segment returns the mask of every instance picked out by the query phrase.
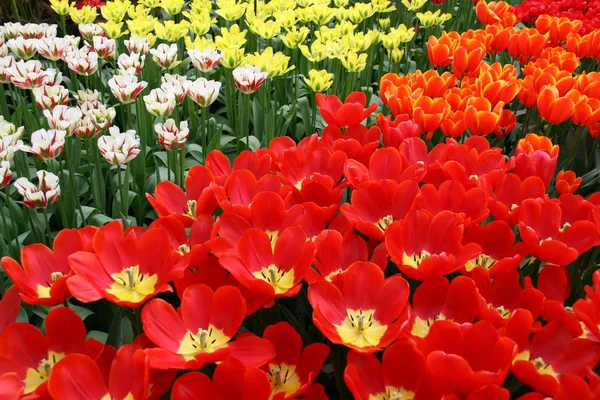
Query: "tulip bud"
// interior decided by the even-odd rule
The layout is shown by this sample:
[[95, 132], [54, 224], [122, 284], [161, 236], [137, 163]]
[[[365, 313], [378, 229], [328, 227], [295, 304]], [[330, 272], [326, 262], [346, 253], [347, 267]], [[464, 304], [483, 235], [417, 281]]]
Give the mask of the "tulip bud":
[[75, 132], [82, 117], [82, 112], [80, 108], [76, 107], [69, 107], [66, 105], [58, 105], [52, 110], [44, 110], [44, 116], [46, 117], [49, 127], [56, 130], [65, 131], [69, 137], [71, 135]]
[[65, 47], [74, 47], [78, 48], [81, 38], [78, 36], [70, 35], [66, 35], [62, 38], [65, 42]]
[[145, 55], [137, 53], [126, 54], [124, 53], [119, 55], [117, 63], [118, 65], [120, 75], [135, 75], [139, 73], [143, 70], [145, 59]]
[[6, 56], [0, 57], [0, 84], [4, 83], [8, 83], [11, 82], [10, 70], [11, 70], [14, 65], [15, 61], [14, 57], [11, 55]]
[[113, 39], [109, 39], [103, 36], [94, 36], [92, 40], [92, 46], [93, 50], [97, 53], [98, 57], [102, 59], [106, 59], [110, 60], [114, 59], [115, 54], [116, 50], [116, 41]]
[[6, 161], [2, 161], [0, 164], [0, 188], [3, 188], [7, 186], [10, 181], [12, 177], [12, 172], [10, 169], [10, 162]]
[[31, 134], [31, 146], [24, 145], [20, 148], [24, 151], [37, 155], [40, 159], [45, 160], [55, 159], [62, 151], [65, 144], [66, 131], [53, 129], [49, 130], [41, 129]]
[[78, 123], [74, 132], [74, 135], [83, 140], [91, 139], [100, 133], [100, 130], [96, 126], [92, 118], [92, 114], [91, 112], [83, 116], [79, 123]]
[[171, 119], [167, 119], [164, 124], [160, 123], [155, 125], [155, 131], [158, 136], [158, 143], [167, 150], [180, 150], [185, 144], [187, 140], [189, 132], [188, 128], [187, 121], [182, 121], [178, 129], [175, 120]]
[[43, 170], [37, 171], [38, 182], [39, 180], [38, 186], [36, 186], [27, 179], [23, 177], [16, 180], [14, 184], [17, 190], [24, 197], [23, 204], [30, 208], [45, 208], [59, 199], [61, 193], [59, 183], [59, 178], [52, 173]]
[[125, 132], [120, 132], [119, 128], [113, 125], [109, 130], [110, 135], [104, 135], [98, 139], [98, 145], [100, 152], [106, 161], [114, 165], [124, 165], [136, 157], [139, 152], [140, 140], [133, 129]]
[[203, 72], [208, 72], [214, 69], [222, 58], [224, 54], [217, 50], [212, 49], [208, 49], [203, 51], [197, 50], [188, 50], [188, 54], [195, 68]]
[[327, 70], [321, 70], [319, 71], [314, 69], [309, 71], [308, 78], [304, 76], [304, 80], [314, 93], [320, 93], [328, 89], [332, 85], [333, 81], [333, 74], [329, 74]]
[[136, 100], [140, 92], [146, 88], [148, 82], [142, 81], [138, 82], [138, 78], [136, 76], [126, 75], [124, 76], [116, 75], [107, 82], [113, 94], [121, 103], [127, 104]]
[[89, 24], [81, 24], [78, 26], [80, 34], [85, 39], [83, 40], [92, 41], [94, 36], [105, 36], [105, 33], [101, 26], [95, 23]]
[[88, 76], [96, 72], [99, 66], [98, 62], [99, 56], [95, 51], [91, 51], [86, 46], [78, 50], [71, 48], [65, 52], [64, 58], [68, 65], [68, 67], [79, 75]]
[[217, 98], [221, 87], [221, 83], [216, 81], [211, 80], [207, 80], [204, 78], [199, 78], [194, 81], [187, 82], [187, 96], [200, 106], [203, 107], [207, 107], [211, 105]]
[[101, 103], [99, 103], [96, 108], [95, 108], [90, 111], [90, 115], [92, 122], [96, 128], [100, 131], [108, 129], [112, 126], [112, 123], [116, 115], [116, 110], [112, 107], [107, 107]]
[[68, 103], [69, 92], [66, 88], [60, 85], [50, 86], [47, 85], [39, 87], [33, 89], [33, 93], [35, 97], [36, 104], [43, 110], [51, 110], [58, 105], [67, 105]]
[[256, 67], [238, 67], [233, 70], [233, 75], [234, 81], [238, 89], [245, 94], [249, 94], [255, 92], [262, 84], [267, 77], [267, 73], [262, 71]]
[[178, 65], [181, 61], [177, 61], [178, 52], [178, 48], [176, 44], [167, 45], [163, 43], [159, 45], [156, 49], [150, 49], [150, 53], [153, 59], [162, 69], [169, 70], [173, 68]]
[[130, 53], [136, 53], [145, 56], [149, 53], [150, 43], [147, 37], [143, 37], [131, 36], [129, 39], [124, 41], [127, 49]]
[[166, 73], [161, 79], [162, 82], [160, 88], [167, 92], [171, 93], [176, 97], [177, 104], [181, 104], [184, 100], [186, 96], [186, 87], [188, 82], [186, 77], [181, 75], [173, 75]]
[[149, 94], [143, 97], [143, 99], [146, 105], [146, 108], [150, 114], [164, 118], [172, 113], [176, 105], [176, 101], [175, 97], [172, 93], [164, 91], [163, 89], [157, 88], [151, 90]]

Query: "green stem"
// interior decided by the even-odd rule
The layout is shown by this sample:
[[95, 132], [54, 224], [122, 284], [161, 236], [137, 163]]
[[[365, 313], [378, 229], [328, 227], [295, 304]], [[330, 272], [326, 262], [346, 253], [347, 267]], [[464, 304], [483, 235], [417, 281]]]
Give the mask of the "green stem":
[[577, 129], [575, 135], [575, 140], [569, 156], [567, 165], [567, 169], [570, 169], [575, 157], [580, 140], [582, 132], [584, 128], [584, 125], [580, 125]]
[[19, 235], [19, 231], [17, 223], [17, 216], [13, 215], [11, 208], [12, 198], [10, 195], [10, 190], [8, 185], [3, 189], [5, 189], [5, 193], [6, 205], [11, 215], [10, 219], [12, 223], [14, 232], [14, 239], [16, 243], [17, 247], [17, 254], [20, 254], [20, 244], [18, 239]]
[[82, 221], [82, 225], [86, 224], [85, 223], [85, 217], [83, 211], [77, 191], [75, 183], [76, 176], [74, 167], [72, 161], [73, 156], [72, 152], [71, 141], [74, 139], [71, 137], [67, 137], [66, 140], [65, 150], [66, 154], [65, 161], [66, 159], [67, 168], [69, 172], [69, 184], [71, 188], [76, 204], [78, 210]]
[[126, 173], [127, 171], [123, 171], [122, 165], [121, 167], [119, 164], [117, 174], [118, 172], [118, 181], [121, 206], [122, 221], [125, 226], [127, 225], [127, 201], [126, 192], [129, 192], [127, 187], [127, 191], [123, 184], [123, 180], [122, 173]]
[[51, 246], [52, 244], [52, 236], [47, 209], [45, 206], [43, 209], [43, 211], [45, 222], [47, 235], [48, 245]]
[[180, 161], [180, 185], [183, 189], [185, 185], [185, 167], [186, 149], [186, 145], [184, 144], [179, 153]]

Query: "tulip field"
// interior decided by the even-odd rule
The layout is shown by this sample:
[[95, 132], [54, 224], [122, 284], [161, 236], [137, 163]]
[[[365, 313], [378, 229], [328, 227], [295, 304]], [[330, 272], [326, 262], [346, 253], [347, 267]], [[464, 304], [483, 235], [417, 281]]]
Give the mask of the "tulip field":
[[510, 400], [600, 400], [600, 1], [357, 0], [2, 0], [0, 12], [0, 400]]

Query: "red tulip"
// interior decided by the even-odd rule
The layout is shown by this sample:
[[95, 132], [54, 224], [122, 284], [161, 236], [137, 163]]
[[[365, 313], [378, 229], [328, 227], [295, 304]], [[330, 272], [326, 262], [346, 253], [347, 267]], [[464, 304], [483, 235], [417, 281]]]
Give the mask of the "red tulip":
[[315, 96], [319, 110], [324, 119], [327, 124], [342, 128], [359, 124], [378, 108], [376, 104], [372, 104], [365, 109], [367, 100], [366, 95], [362, 92], [352, 92], [346, 99], [344, 103], [335, 95], [324, 96], [319, 93]]

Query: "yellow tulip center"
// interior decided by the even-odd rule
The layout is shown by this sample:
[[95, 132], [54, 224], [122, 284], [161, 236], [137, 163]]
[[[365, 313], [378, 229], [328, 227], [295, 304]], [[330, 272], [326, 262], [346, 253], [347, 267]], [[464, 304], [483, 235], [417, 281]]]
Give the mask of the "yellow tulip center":
[[24, 380], [25, 388], [24, 393], [27, 394], [34, 392], [41, 384], [47, 381], [53, 366], [63, 358], [66, 356], [62, 353], [57, 353], [50, 351], [47, 358], [41, 360], [38, 368], [29, 368], [26, 372], [26, 376]]
[[275, 294], [280, 294], [285, 293], [291, 289], [294, 285], [294, 270], [287, 271], [283, 270], [272, 264], [270, 266], [263, 268], [259, 271], [253, 273], [253, 276], [258, 279], [262, 280], [270, 284], [274, 288]]
[[271, 398], [280, 393], [285, 393], [287, 397], [291, 396], [301, 388], [301, 383], [299, 377], [295, 371], [296, 366], [283, 363], [281, 364], [269, 364], [267, 373], [269, 376], [272, 389]]
[[134, 303], [138, 303], [144, 300], [145, 298], [154, 293], [156, 283], [158, 279], [157, 275], [149, 275], [141, 273], [138, 266], [132, 266], [122, 270], [121, 272], [111, 275], [114, 281], [106, 292], [116, 297], [121, 301], [125, 301]]
[[340, 325], [336, 326], [337, 332], [344, 343], [353, 345], [360, 348], [372, 346], [377, 346], [388, 327], [383, 325], [374, 318], [374, 314], [375, 310], [348, 310], [347, 312], [347, 316]]

